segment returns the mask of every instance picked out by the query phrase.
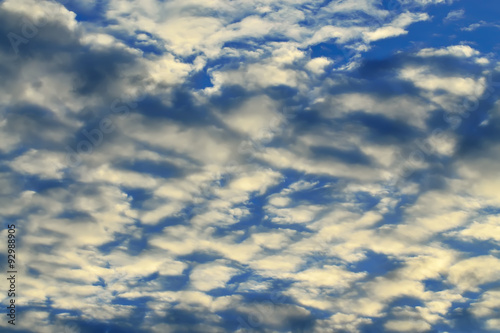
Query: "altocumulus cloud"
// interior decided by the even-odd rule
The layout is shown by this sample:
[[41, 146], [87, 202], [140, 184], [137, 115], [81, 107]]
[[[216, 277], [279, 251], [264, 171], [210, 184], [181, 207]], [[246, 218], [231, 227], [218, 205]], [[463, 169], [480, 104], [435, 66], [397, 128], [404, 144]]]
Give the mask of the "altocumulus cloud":
[[[500, 200], [499, 189], [500, 123], [500, 66], [497, 41], [483, 32], [495, 29], [500, 6], [437, 0], [377, 0], [155, 1], [121, 0], [89, 1], [5, 0], [0, 5], [0, 212], [4, 225], [1, 239], [7, 239], [7, 224], [16, 224], [18, 266], [16, 326], [1, 319], [2, 331], [48, 332], [496, 332], [499, 326]], [[4, 254], [1, 267], [8, 270]], [[3, 305], [10, 299], [2, 292]]]

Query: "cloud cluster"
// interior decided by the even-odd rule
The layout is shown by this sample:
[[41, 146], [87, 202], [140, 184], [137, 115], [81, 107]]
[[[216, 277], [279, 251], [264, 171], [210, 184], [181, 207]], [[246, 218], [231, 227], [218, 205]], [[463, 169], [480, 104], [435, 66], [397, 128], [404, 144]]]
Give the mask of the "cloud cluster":
[[[500, 103], [495, 103], [500, 67], [497, 57], [471, 43], [421, 44], [402, 48], [415, 37], [413, 26], [425, 27], [429, 36], [435, 23], [431, 8], [453, 4], [448, 0], [311, 2], [306, 0], [232, 1], [135, 1], [113, 0], [99, 2], [6, 0], [0, 4], [0, 74], [9, 79], [0, 83], [0, 210], [3, 220], [19, 227], [20, 329], [32, 332], [76, 331], [199, 332], [268, 332], [393, 331], [397, 332], [458, 331], [460, 325], [476, 330], [494, 331], [498, 323], [497, 289], [499, 269], [498, 174]], [[464, 12], [454, 7], [444, 21], [460, 20]], [[392, 49], [381, 57], [381, 48]]]

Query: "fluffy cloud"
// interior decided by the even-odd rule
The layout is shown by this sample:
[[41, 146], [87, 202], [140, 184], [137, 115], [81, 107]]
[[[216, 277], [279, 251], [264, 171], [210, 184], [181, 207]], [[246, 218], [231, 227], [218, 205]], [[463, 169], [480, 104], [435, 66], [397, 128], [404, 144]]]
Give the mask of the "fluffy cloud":
[[[250, 328], [266, 332], [302, 330], [310, 332], [383, 330], [405, 332], [426, 332], [442, 324], [448, 332], [455, 329], [453, 308], [458, 304], [484, 322], [484, 330], [497, 327], [496, 291], [488, 289], [498, 281], [498, 186], [498, 106], [491, 100], [497, 74], [495, 55], [478, 43], [450, 41], [451, 45], [427, 42], [442, 25], [426, 9], [451, 1], [439, 0], [382, 2], [369, 0], [317, 2], [305, 0], [279, 1], [110, 1], [81, 3], [25, 0], [0, 4], [0, 23], [0, 71], [6, 79], [0, 85], [0, 209], [3, 220], [18, 229], [19, 278], [20, 329], [45, 332], [87, 329], [153, 332], [240, 332]], [[466, 99], [479, 102], [471, 115], [453, 111]], [[445, 21], [460, 18], [462, 12], [453, 6]], [[450, 114], [460, 118], [457, 126], [447, 123]], [[412, 30], [419, 21], [421, 32]]]
[[483, 284], [497, 281], [497, 277], [500, 269], [499, 266], [500, 261], [498, 258], [491, 256], [481, 256], [464, 260], [459, 262], [450, 268], [448, 280], [452, 283], [456, 284], [459, 288], [466, 290], [478, 290], [477, 287]]

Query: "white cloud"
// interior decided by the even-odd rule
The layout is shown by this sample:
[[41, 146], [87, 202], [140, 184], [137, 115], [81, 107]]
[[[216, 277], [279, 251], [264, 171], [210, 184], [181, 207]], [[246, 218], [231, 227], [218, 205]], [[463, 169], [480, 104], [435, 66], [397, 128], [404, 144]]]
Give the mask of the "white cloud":
[[489, 330], [493, 331], [497, 330], [500, 325], [500, 320], [498, 319], [490, 319], [486, 321], [486, 328]]
[[43, 179], [61, 179], [63, 176], [63, 172], [65, 168], [64, 155], [48, 151], [37, 150], [31, 149], [23, 155], [17, 158], [10, 163], [11, 167], [21, 173], [40, 176]]
[[308, 70], [317, 75], [321, 75], [325, 72], [324, 68], [332, 63], [333, 62], [329, 59], [324, 57], [317, 57], [319, 58], [314, 58], [309, 61], [305, 66]]
[[204, 291], [208, 291], [217, 288], [221, 288], [225, 287], [227, 282], [229, 281], [231, 277], [237, 274], [238, 270], [221, 264], [211, 264], [198, 265], [193, 269], [190, 275], [190, 281], [193, 287], [199, 290]]
[[[325, 111], [325, 115], [331, 117], [339, 117], [354, 111], [362, 111], [367, 113], [380, 114], [396, 120], [404, 120], [415, 126], [423, 127], [425, 119], [428, 115], [429, 111], [433, 110], [432, 106], [419, 99], [414, 96], [400, 96], [389, 98], [379, 98], [373, 95], [358, 93], [347, 93], [333, 96], [327, 100], [330, 107]], [[401, 111], [409, 108], [413, 110], [411, 117]], [[335, 108], [331, 107], [331, 104], [335, 104]]]
[[483, 284], [496, 281], [500, 272], [500, 260], [490, 255], [488, 256], [483, 256], [475, 257], [463, 260], [457, 263], [451, 267], [448, 276], [448, 281], [454, 284], [460, 289], [464, 290], [479, 291], [478, 287]]
[[490, 216], [483, 222], [475, 221], [470, 225], [457, 233], [457, 237], [458, 236], [465, 239], [474, 240], [480, 240], [484, 241], [487, 240], [491, 240], [500, 241], [500, 219], [494, 216]]
[[455, 45], [453, 46], [449, 46], [445, 48], [440, 49], [428, 48], [423, 49], [418, 52], [417, 55], [422, 57], [439, 56], [448, 56], [463, 57], [468, 58], [479, 55], [480, 52], [467, 45]]
[[31, 0], [15, 1], [7, 0], [2, 3], [1, 7], [5, 10], [14, 13], [23, 15], [29, 20], [28, 23], [32, 23], [36, 26], [42, 27], [48, 23], [58, 23], [71, 30], [76, 29], [77, 25], [76, 17], [75, 13], [66, 9], [63, 5], [56, 2], [48, 1], [44, 0], [40, 1]]
[[465, 10], [461, 9], [457, 10], [454, 10], [449, 12], [445, 18], [442, 20], [445, 22], [460, 20], [460, 19], [464, 18], [465, 14]]
[[290, 208], [281, 208], [277, 209], [270, 207], [266, 209], [269, 215], [271, 215], [271, 221], [279, 224], [300, 223], [305, 223], [312, 222], [316, 214], [321, 211], [323, 207], [315, 205], [303, 205]]
[[361, 318], [357, 316], [352, 314], [336, 313], [329, 318], [325, 320], [318, 320], [315, 328], [315, 332], [321, 333], [325, 333], [329, 332], [333, 329], [340, 330], [347, 330], [350, 332], [360, 332], [360, 327], [373, 323], [370, 318]]
[[475, 316], [480, 318], [489, 317], [493, 317], [497, 315], [498, 310], [500, 307], [500, 292], [492, 290], [490, 291], [486, 291], [477, 302], [474, 302], [471, 307], [471, 311]]
[[325, 287], [333, 289], [342, 289], [346, 288], [354, 281], [365, 277], [365, 273], [354, 273], [337, 266], [323, 266], [321, 269], [313, 268], [302, 271], [294, 275], [294, 279], [299, 281], [296, 285], [306, 287], [312, 286], [317, 287]]
[[214, 92], [219, 90], [221, 86], [234, 85], [246, 86], [249, 90], [256, 90], [269, 87], [284, 85], [284, 86], [297, 87], [301, 85], [304, 80], [305, 76], [304, 74], [291, 69], [281, 68], [272, 63], [267, 64], [258, 63], [246, 65], [237, 70], [219, 71], [211, 73], [212, 82], [215, 88], [208, 88], [209, 92]]
[[310, 312], [304, 308], [299, 306], [286, 304], [274, 304], [270, 301], [266, 302], [267, 303], [242, 306], [238, 307], [238, 311], [248, 315], [248, 317], [253, 316], [254, 320], [249, 323], [256, 323], [254, 326], [268, 325], [272, 327], [279, 327], [284, 323], [288, 323], [292, 320], [303, 319], [307, 318]]
[[402, 35], [409, 33], [408, 32], [402, 28], [398, 27], [395, 27], [389, 26], [387, 27], [383, 27], [378, 29], [374, 31], [366, 32], [364, 35], [366, 41], [371, 42], [376, 41], [381, 39], [385, 39], [390, 37], [394, 37]]
[[443, 90], [456, 95], [465, 96], [481, 96], [485, 89], [485, 78], [481, 78], [475, 79], [471, 77], [445, 77], [432, 74], [431, 68], [419, 67], [406, 67], [400, 73], [400, 77], [405, 80], [411, 81], [418, 87], [422, 89], [431, 91], [438, 90]]
[[220, 113], [218, 115], [227, 126], [239, 132], [247, 135], [254, 139], [268, 139], [282, 122], [284, 117], [277, 110], [279, 106], [267, 96], [260, 96], [248, 100], [237, 109], [228, 114], [226, 113]]
[[487, 22], [483, 20], [480, 21], [476, 23], [473, 23], [466, 27], [461, 28], [462, 31], [466, 31], [470, 32], [482, 27], [491, 27], [500, 28], [500, 25], [492, 23]]
[[432, 328], [430, 324], [422, 320], [391, 320], [384, 324], [385, 329], [389, 331], [404, 332], [425, 332]]
[[[467, 96], [480, 96], [486, 89], [485, 73], [475, 73], [466, 66], [457, 74], [444, 74], [428, 57], [453, 56], [460, 62], [488, 65], [489, 61], [468, 45], [429, 48], [396, 57], [400, 63], [380, 67], [366, 61], [359, 73], [350, 71], [375, 40], [407, 35], [415, 22], [430, 21], [430, 16], [411, 7], [400, 15], [381, 8], [379, 1], [333, 1], [324, 6], [313, 1], [142, 1], [110, 0], [99, 22], [76, 22], [82, 12], [76, 5], [75, 14], [52, 2], [23, 1], [18, 5], [10, 0], [2, 3], [3, 10], [14, 17], [48, 15], [59, 30], [27, 45], [23, 66], [13, 71], [2, 67], [10, 81], [0, 92], [2, 103], [0, 148], [6, 157], [0, 179], [0, 210], [5, 220], [19, 219], [24, 229], [19, 251], [23, 259], [20, 303], [41, 307], [49, 297], [57, 312], [79, 311], [79, 320], [114, 321], [131, 318], [137, 306], [116, 304], [117, 297], [130, 300], [148, 298], [144, 321], [135, 326], [156, 331], [183, 331], [225, 332], [225, 314], [236, 311], [243, 316], [260, 313], [263, 332], [278, 331], [294, 320], [310, 321], [314, 331], [349, 330], [357, 333], [375, 317], [384, 317], [386, 331], [426, 331], [446, 317], [455, 302], [469, 301], [459, 293], [464, 290], [480, 291], [482, 285], [496, 281], [498, 259], [493, 255], [461, 259], [465, 254], [442, 243], [442, 236], [475, 241], [496, 241], [497, 219], [479, 216], [482, 208], [498, 205], [497, 149], [491, 148], [472, 159], [462, 158], [461, 135], [433, 138], [429, 133], [433, 112]], [[429, 189], [426, 183], [406, 179], [390, 187], [385, 182], [410, 144], [396, 135], [383, 140], [376, 136], [377, 125], [351, 119], [365, 115], [412, 127], [424, 146], [434, 145], [433, 157], [418, 165], [424, 178], [428, 173], [442, 180], [443, 189]], [[136, 95], [145, 91], [149, 98], [129, 113], [112, 119], [116, 129], [90, 154], [79, 154], [82, 164], [70, 168], [64, 165], [64, 144], [78, 138], [82, 129], [98, 121], [118, 95]], [[496, 312], [495, 293], [487, 290], [470, 310], [493, 328]], [[248, 303], [247, 294], [267, 294], [281, 281], [289, 283], [283, 291], [286, 303]], [[25, 322], [45, 333], [60, 329], [46, 312], [32, 311]], [[185, 325], [160, 323], [174, 311], [189, 312], [194, 321]], [[422, 301], [422, 307], [396, 308], [390, 304], [404, 295]], [[427, 289], [424, 280], [446, 278], [452, 288], [437, 292]], [[193, 89], [195, 73], [206, 72], [214, 87]], [[392, 264], [380, 272], [367, 264], [381, 257]], [[175, 291], [164, 285], [177, 279], [188, 281]], [[449, 168], [458, 171], [452, 179], [434, 172]], [[224, 288], [225, 297], [212, 296], [216, 288]], [[322, 321], [311, 308], [325, 311]], [[496, 123], [494, 112], [484, 128]], [[420, 4], [443, 3], [439, 1], [413, 1]], [[419, 92], [398, 80], [412, 82]], [[377, 77], [363, 77], [373, 69]], [[286, 115], [283, 106], [294, 110]]]

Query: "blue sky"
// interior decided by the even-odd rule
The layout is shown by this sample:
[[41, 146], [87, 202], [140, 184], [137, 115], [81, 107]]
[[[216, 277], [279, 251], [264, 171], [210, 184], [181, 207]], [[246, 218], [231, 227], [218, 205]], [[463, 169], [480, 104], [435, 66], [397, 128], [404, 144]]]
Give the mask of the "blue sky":
[[[498, 43], [500, 4], [492, 0], [343, 0], [321, 1], [297, 0], [169, 0], [103, 0], [83, 1], [9, 0], [0, 2], [0, 200], [4, 240], [8, 224], [16, 223], [18, 266], [17, 322], [14, 328], [3, 318], [0, 331], [26, 332], [166, 332], [179, 333], [272, 332], [355, 333], [398, 332], [500, 332], [500, 206], [498, 165], [500, 153], [500, 64]], [[7, 269], [5, 252], [0, 267]], [[3, 290], [3, 305], [10, 300]]]

